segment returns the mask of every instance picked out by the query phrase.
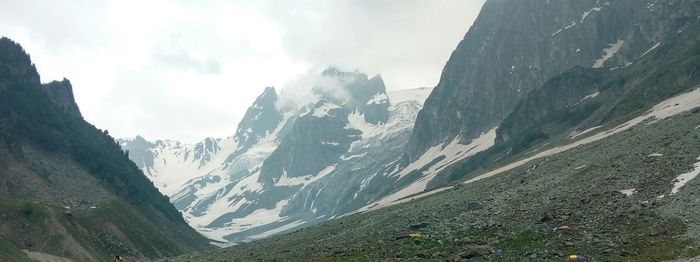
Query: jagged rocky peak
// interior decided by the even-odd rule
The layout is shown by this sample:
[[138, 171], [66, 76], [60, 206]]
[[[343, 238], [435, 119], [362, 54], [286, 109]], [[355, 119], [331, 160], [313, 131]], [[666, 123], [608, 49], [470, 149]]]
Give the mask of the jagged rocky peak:
[[210, 138], [205, 138], [204, 140], [198, 143], [194, 147], [194, 155], [195, 159], [200, 160], [202, 165], [206, 163], [211, 160], [212, 155], [218, 153], [221, 149], [219, 145], [220, 139]]
[[[31, 61], [30, 57], [26, 52], [19, 44], [8, 38], [2, 37], [0, 40], [0, 61], [3, 61], [0, 65], [0, 91], [10, 87], [21, 88], [40, 85], [40, 77], [35, 66]], [[71, 82], [64, 78], [62, 81], [53, 81], [43, 86], [50, 99], [64, 111], [73, 113], [74, 115], [81, 116], [80, 111], [75, 101]]]
[[64, 78], [62, 81], [53, 81], [44, 85], [44, 89], [49, 95], [52, 101], [65, 111], [79, 115], [81, 115], [79, 108], [75, 100], [72, 86], [69, 80]]
[[249, 107], [243, 118], [239, 123], [238, 128], [234, 137], [238, 143], [238, 147], [242, 149], [248, 148], [258, 142], [260, 138], [264, 137], [274, 131], [283, 119], [283, 114], [277, 107], [278, 96], [274, 87], [267, 87], [262, 94], [258, 96], [253, 105]]
[[[366, 74], [357, 71], [353, 72], [343, 72], [334, 67], [330, 67], [321, 73], [323, 77], [337, 80], [342, 90], [331, 88], [315, 88], [314, 91], [321, 96], [329, 99], [333, 101], [342, 100], [335, 103], [364, 115], [365, 121], [372, 124], [378, 124], [385, 123], [389, 117], [388, 109], [390, 105], [385, 86], [382, 78], [379, 74], [369, 79]], [[327, 92], [341, 92], [344, 95], [333, 94], [327, 94]], [[349, 96], [344, 98], [343, 95]]]

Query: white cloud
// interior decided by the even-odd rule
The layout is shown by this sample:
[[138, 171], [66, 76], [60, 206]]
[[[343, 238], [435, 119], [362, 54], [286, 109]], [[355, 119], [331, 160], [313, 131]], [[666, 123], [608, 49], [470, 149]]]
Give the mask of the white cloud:
[[413, 0], [395, 1], [383, 0], [291, 1], [273, 0], [207, 1], [123, 0], [103, 1], [81, 0], [76, 1], [0, 0], [0, 32], [20, 43], [31, 55], [38, 68], [44, 82], [65, 77], [72, 81], [78, 105], [88, 121], [118, 137], [140, 135], [150, 138], [172, 138], [192, 142], [207, 136], [221, 137], [231, 135], [237, 122], [265, 86], [289, 87], [290, 93], [308, 70], [334, 65], [347, 69], [357, 68], [371, 75], [381, 73], [389, 89], [400, 89], [435, 85], [446, 60], [473, 20], [484, 0]]

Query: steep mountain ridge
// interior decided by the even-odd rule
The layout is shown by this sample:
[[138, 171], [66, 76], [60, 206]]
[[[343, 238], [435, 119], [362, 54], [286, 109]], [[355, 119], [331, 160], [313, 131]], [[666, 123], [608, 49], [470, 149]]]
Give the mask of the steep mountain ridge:
[[[419, 114], [411, 141], [407, 145], [403, 166], [409, 166], [425, 155], [426, 148], [447, 144], [456, 139], [465, 144], [489, 130], [498, 128], [500, 142], [487, 153], [464, 159], [440, 172], [427, 188], [432, 188], [460, 178], [475, 170], [486, 167], [505, 156], [511, 156], [533, 145], [533, 141], [543, 142], [563, 131], [564, 126], [555, 127], [529, 120], [548, 109], [554, 113], [547, 121], [555, 122], [567, 118], [566, 127], [578, 126], [581, 131], [626, 115], [689, 88], [693, 82], [683, 78], [692, 77], [692, 60], [679, 61], [694, 56], [673, 58], [661, 51], [678, 49], [693, 52], [692, 25], [697, 21], [698, 3], [694, 1], [660, 2], [656, 1], [560, 1], [532, 2], [516, 1], [509, 5], [503, 1], [488, 1], [477, 20], [450, 58], [436, 89], [426, 101], [426, 107]], [[664, 67], [656, 68], [647, 61], [674, 59], [681, 64], [686, 63], [682, 72], [675, 75], [682, 83], [671, 83], [672, 72], [664, 72]], [[570, 85], [545, 90], [540, 87], [553, 85], [554, 78]], [[530, 108], [516, 108], [521, 101], [532, 99]], [[559, 103], [556, 108], [545, 109], [540, 104]], [[650, 87], [654, 79], [667, 79], [655, 87]], [[644, 74], [645, 69], [656, 71], [654, 78]], [[519, 115], [521, 121], [514, 125], [512, 115]], [[514, 146], [510, 151], [503, 145], [504, 140]], [[533, 100], [536, 95], [553, 101]], [[539, 131], [527, 128], [543, 124]], [[564, 115], [561, 110], [565, 107], [572, 112]], [[560, 104], [565, 99], [573, 100], [566, 104]], [[638, 92], [636, 97], [626, 92]], [[652, 57], [661, 54], [667, 58]], [[596, 114], [589, 118], [585, 113]], [[542, 133], [543, 128], [553, 129]], [[519, 136], [511, 137], [514, 131]]]
[[[607, 57], [609, 65], [605, 68], [585, 67], [575, 67], [553, 78], [524, 98], [501, 124], [498, 129], [498, 136], [496, 145], [477, 157], [468, 160], [447, 170], [432, 182], [431, 186], [437, 186], [460, 178], [475, 170], [487, 167], [495, 162], [511, 157], [526, 150], [550, 144], [563, 143], [600, 128], [613, 126], [644, 111], [660, 101], [692, 88], [698, 83], [698, 39], [697, 34], [700, 30], [697, 17], [692, 21], [687, 18], [700, 13], [700, 3], [689, 1], [652, 6], [639, 3], [646, 12], [638, 26], [650, 30], [655, 30], [655, 34], [637, 29], [624, 35], [616, 55]], [[654, 39], [647, 42], [660, 41], [642, 48], [638, 47], [641, 35], [655, 35]]]
[[440, 82], [426, 102], [426, 106], [417, 119], [415, 130], [405, 152], [409, 161], [415, 160], [429, 147], [458, 138], [464, 143], [498, 125], [530, 91], [540, 87], [551, 78], [574, 67], [619, 68], [624, 67], [655, 47], [666, 37], [679, 31], [695, 18], [696, 8], [694, 1], [680, 1], [667, 3], [656, 1], [538, 1], [518, 1], [492, 0], [486, 2], [480, 15], [451, 56], [444, 69]]
[[[129, 159], [109, 135], [84, 121], [72, 95], [72, 88], [68, 80], [42, 85], [35, 67], [24, 50], [10, 39], [2, 38], [0, 42], [0, 198], [1, 220], [0, 236], [3, 247], [0, 258], [13, 260], [27, 260], [20, 248], [31, 254], [49, 254], [81, 261], [109, 260], [116, 254], [123, 254], [136, 259], [159, 258], [209, 248], [207, 240], [189, 227], [178, 212]], [[3, 257], [7, 249], [18, 255]]]

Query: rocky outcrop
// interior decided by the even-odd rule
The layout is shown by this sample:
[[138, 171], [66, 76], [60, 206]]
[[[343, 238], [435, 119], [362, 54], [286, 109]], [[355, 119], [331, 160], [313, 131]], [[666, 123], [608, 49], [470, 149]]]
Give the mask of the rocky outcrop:
[[262, 138], [273, 132], [278, 126], [283, 119], [283, 115], [276, 105], [278, 97], [277, 93], [274, 87], [267, 87], [262, 94], [257, 97], [253, 105], [249, 107], [240, 123], [234, 136], [238, 145], [238, 149], [230, 158], [235, 158], [239, 154], [247, 150], [255, 144]]
[[64, 78], [62, 81], [53, 81], [48, 83], [44, 85], [44, 89], [49, 95], [53, 102], [57, 104], [63, 110], [79, 116], [81, 115], [80, 111], [76, 102], [74, 98], [73, 89], [71, 84], [69, 80]]

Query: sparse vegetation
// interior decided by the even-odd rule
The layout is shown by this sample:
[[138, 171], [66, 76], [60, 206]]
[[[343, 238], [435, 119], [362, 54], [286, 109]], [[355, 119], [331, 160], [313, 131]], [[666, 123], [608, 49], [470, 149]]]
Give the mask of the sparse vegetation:
[[[694, 112], [649, 125], [639, 125], [630, 130], [595, 143], [576, 148], [558, 155], [535, 161], [497, 176], [410, 202], [366, 213], [353, 215], [285, 235], [203, 254], [182, 256], [165, 261], [224, 261], [230, 259], [256, 260], [287, 259], [291, 261], [312, 260], [421, 260], [425, 259], [444, 260], [470, 259], [477, 261], [560, 260], [571, 254], [579, 254], [595, 260], [654, 261], [700, 256], [700, 238], [692, 233], [700, 221], [699, 199], [693, 196], [700, 193], [697, 180], [691, 181], [678, 195], [668, 196], [676, 176], [689, 170], [700, 154], [700, 130], [695, 129], [700, 123], [700, 112]], [[618, 190], [635, 188], [637, 193], [627, 197]], [[421, 233], [421, 238], [407, 237], [415, 230]], [[663, 157], [648, 157], [652, 153], [662, 153]]]

